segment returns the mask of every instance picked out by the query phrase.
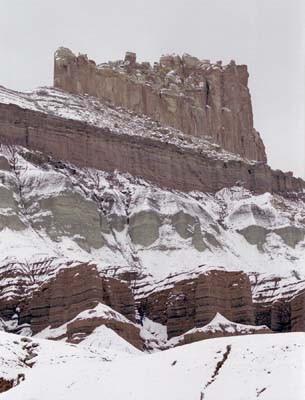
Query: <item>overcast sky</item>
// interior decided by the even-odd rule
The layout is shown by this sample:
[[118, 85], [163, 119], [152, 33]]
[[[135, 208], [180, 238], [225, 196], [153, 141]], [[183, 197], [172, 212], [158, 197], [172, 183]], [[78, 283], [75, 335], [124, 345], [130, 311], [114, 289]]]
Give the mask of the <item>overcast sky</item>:
[[161, 53], [189, 53], [203, 59], [230, 61], [234, 59], [239, 63], [247, 63], [250, 75], [250, 87], [253, 103], [255, 128], [262, 134], [271, 167], [292, 170], [297, 176], [305, 176], [305, 145], [304, 141], [305, 121], [305, 59], [304, 55], [305, 33], [304, 17], [305, 13], [304, 0], [109, 0], [0, 0], [0, 48], [1, 52], [0, 75], [0, 85], [19, 90], [25, 90], [45, 85], [52, 85], [53, 73], [53, 54], [58, 46], [70, 47], [76, 53], [81, 52], [98, 62], [124, 58], [125, 50], [136, 51], [139, 60], [157, 61]]

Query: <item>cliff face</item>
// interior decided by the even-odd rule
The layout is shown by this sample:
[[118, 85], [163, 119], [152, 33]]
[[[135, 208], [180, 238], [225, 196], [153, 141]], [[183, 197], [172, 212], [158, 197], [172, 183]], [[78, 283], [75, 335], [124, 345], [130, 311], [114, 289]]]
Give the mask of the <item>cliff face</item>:
[[140, 301], [140, 309], [148, 318], [166, 325], [169, 338], [180, 335], [195, 327], [200, 327], [209, 323], [218, 312], [220, 312], [232, 321], [252, 325], [254, 324], [254, 310], [252, 304], [252, 297], [250, 283], [247, 275], [240, 272], [233, 272], [213, 270], [200, 275], [194, 279], [189, 279], [176, 282], [172, 287], [151, 293], [144, 294]]
[[99, 275], [94, 265], [82, 264], [71, 268], [66, 268], [58, 272], [55, 277], [46, 282], [39, 290], [34, 290], [29, 300], [24, 309], [21, 309], [20, 318], [20, 324], [29, 322], [33, 333], [37, 333], [49, 326], [55, 328], [60, 326], [76, 317], [79, 313], [85, 310], [94, 308], [99, 302], [104, 303], [125, 316], [133, 322], [135, 319], [135, 309], [133, 297], [131, 292], [127, 285], [117, 280], [100, 276]]
[[[214, 193], [222, 188], [239, 185], [258, 193], [268, 192], [286, 194], [293, 192], [299, 192], [305, 187], [305, 183], [300, 179], [296, 179], [292, 174], [279, 171], [272, 171], [268, 165], [260, 162], [250, 162], [206, 141], [191, 138], [178, 131], [165, 128], [146, 118], [104, 105], [95, 100], [69, 95], [55, 90], [44, 89], [31, 94], [10, 93], [11, 98], [4, 100], [10, 104], [1, 104], [1, 90], [0, 94], [0, 135], [4, 143], [18, 144], [33, 149], [38, 150], [62, 160], [66, 160], [82, 167], [91, 167], [110, 172], [117, 170], [130, 173], [134, 176], [142, 177], [160, 186], [185, 191], [197, 190]], [[71, 107], [70, 113], [65, 111]], [[22, 107], [17, 107], [13, 103]]]
[[152, 68], [149, 63], [137, 63], [135, 53], [126, 53], [125, 60], [98, 65], [83, 55], [75, 56], [69, 49], [59, 48], [55, 54], [54, 71], [54, 86], [72, 93], [87, 94], [109, 101], [113, 104], [148, 116], [164, 125], [168, 125], [178, 129], [187, 134], [197, 137], [211, 137], [213, 141], [229, 151], [233, 152], [251, 160], [266, 162], [266, 155], [263, 143], [258, 132], [254, 129], [251, 100], [248, 85], [248, 73], [246, 65], [236, 65], [234, 61], [223, 67], [220, 62], [213, 64], [206, 60], [202, 61], [186, 54], [182, 56], [162, 56], [159, 63], [154, 63]]

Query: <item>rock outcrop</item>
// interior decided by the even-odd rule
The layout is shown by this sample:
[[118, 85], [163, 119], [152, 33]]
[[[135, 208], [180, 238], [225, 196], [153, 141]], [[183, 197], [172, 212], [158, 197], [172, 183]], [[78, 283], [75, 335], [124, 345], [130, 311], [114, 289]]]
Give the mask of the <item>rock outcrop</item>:
[[[3, 297], [1, 301], [0, 314], [4, 321], [10, 321], [10, 331], [18, 332], [26, 327], [34, 335], [48, 328], [51, 332], [63, 326], [68, 325], [54, 338], [59, 339], [64, 337], [72, 341], [79, 340], [94, 330], [97, 326], [104, 325], [114, 330], [122, 337], [139, 348], [144, 347], [140, 335], [139, 328], [135, 326], [135, 304], [132, 292], [127, 284], [117, 279], [106, 277], [98, 273], [95, 265], [89, 264], [80, 264], [73, 266], [67, 266], [63, 265], [61, 269], [50, 277], [45, 276], [45, 283], [39, 284], [32, 282], [32, 286], [23, 286], [20, 280], [21, 291], [13, 296]], [[94, 309], [98, 306], [107, 310], [102, 315], [98, 315]], [[19, 280], [23, 277], [19, 274]], [[17, 270], [17, 274], [21, 272]]]
[[103, 325], [112, 330], [128, 342], [138, 349], [143, 350], [143, 341], [140, 334], [140, 328], [125, 317], [104, 304], [99, 304], [93, 309], [87, 310], [82, 312], [76, 317], [72, 321], [68, 322], [66, 329], [66, 337], [69, 343], [78, 343], [91, 334], [98, 327]]
[[3, 378], [0, 378], [0, 393], [1, 393], [5, 392], [9, 390], [13, 387], [14, 383], [14, 381], [12, 380], [7, 380]]
[[107, 304], [115, 310], [124, 315], [131, 321], [135, 321], [135, 309], [134, 300], [131, 291], [126, 284], [116, 279], [100, 276], [94, 265], [82, 264], [77, 266], [65, 268], [59, 271], [56, 276], [44, 284], [39, 289], [35, 291], [20, 314], [20, 324], [26, 322], [30, 323], [31, 329], [34, 334], [48, 327], [55, 328], [60, 326], [76, 317], [82, 311], [93, 308], [100, 302]]
[[267, 326], [258, 326], [241, 324], [235, 323], [222, 316], [221, 314], [217, 313], [213, 319], [206, 325], [201, 328], [194, 328], [188, 331], [181, 336], [172, 338], [169, 343], [170, 346], [174, 346], [187, 344], [202, 340], [220, 337], [232, 336], [241, 335], [262, 334], [273, 333]]
[[275, 332], [305, 332], [305, 293], [303, 289], [299, 292], [291, 296], [280, 298], [272, 302], [266, 303], [255, 303], [256, 323], [258, 324], [263, 322]]
[[189, 135], [200, 137], [210, 137], [224, 148], [249, 159], [266, 162], [266, 155], [263, 143], [258, 132], [254, 129], [251, 100], [248, 85], [248, 72], [246, 65], [237, 65], [232, 60], [229, 65], [223, 66], [220, 62], [213, 64], [206, 60], [200, 60], [195, 57], [185, 54], [181, 57], [177, 55], [162, 56], [159, 62], [154, 63], [153, 68], [148, 62], [138, 63], [134, 53], [126, 53], [125, 60], [97, 65], [85, 55], [76, 56], [69, 49], [60, 48], [55, 52], [54, 75], [54, 86], [72, 93], [87, 94], [109, 101], [113, 104], [133, 111], [140, 114], [145, 114], [164, 125], [172, 126]]
[[218, 270], [212, 270], [192, 279], [180, 280], [172, 284], [168, 282], [164, 283], [164, 289], [139, 293], [138, 307], [141, 315], [167, 326], [168, 337], [170, 338], [181, 335], [195, 327], [202, 327], [210, 322], [217, 312], [234, 322], [249, 325], [254, 325], [255, 321], [250, 282], [246, 274], [239, 272], [230, 272]]

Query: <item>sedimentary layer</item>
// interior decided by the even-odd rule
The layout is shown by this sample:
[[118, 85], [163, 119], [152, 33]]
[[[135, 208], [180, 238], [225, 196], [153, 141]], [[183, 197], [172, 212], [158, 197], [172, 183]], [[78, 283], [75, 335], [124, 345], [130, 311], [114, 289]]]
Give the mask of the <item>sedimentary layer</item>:
[[58, 159], [68, 161], [82, 167], [91, 167], [110, 172], [116, 170], [144, 178], [157, 185], [184, 191], [198, 190], [204, 192], [216, 192], [224, 187], [241, 186], [259, 194], [265, 192], [287, 194], [291, 192], [300, 192], [305, 186], [304, 180], [295, 178], [291, 174], [273, 170], [264, 163], [250, 163], [229, 153], [215, 152], [198, 147], [187, 146], [183, 147], [172, 143], [141, 135], [119, 134], [108, 127], [99, 127], [80, 121], [59, 117], [51, 109], [48, 114], [27, 109], [11, 104], [1, 104], [0, 105], [0, 135], [2, 143], [22, 145], [31, 149], [38, 150]]

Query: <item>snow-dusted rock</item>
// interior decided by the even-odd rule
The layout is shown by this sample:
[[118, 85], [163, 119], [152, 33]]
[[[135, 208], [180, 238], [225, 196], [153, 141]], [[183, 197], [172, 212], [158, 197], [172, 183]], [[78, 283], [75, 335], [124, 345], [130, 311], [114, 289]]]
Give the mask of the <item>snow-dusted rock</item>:
[[[16, 331], [28, 329], [31, 317], [17, 305], [56, 275], [57, 271], [70, 264], [94, 263], [98, 271], [108, 276], [125, 280], [135, 295], [137, 307], [145, 310], [145, 300], [151, 306], [143, 313], [151, 319], [165, 324], [178, 321], [176, 327], [170, 323], [170, 336], [177, 336], [196, 326], [196, 318], [175, 318], [175, 314], [194, 306], [185, 307], [181, 296], [190, 296], [179, 282], [183, 281], [192, 282], [193, 288], [198, 287], [199, 276], [211, 270], [231, 271], [237, 278], [242, 270], [250, 279], [251, 286], [241, 296], [249, 308], [236, 319], [230, 313], [225, 315], [236, 322], [251, 324], [266, 325], [275, 331], [303, 329], [302, 297], [296, 297], [305, 287], [304, 263], [305, 259], [303, 232], [305, 228], [305, 207], [303, 201], [269, 194], [256, 195], [240, 187], [221, 190], [214, 195], [198, 192], [183, 193], [155, 186], [144, 180], [118, 173], [111, 173], [85, 168], [78, 168], [68, 163], [56, 161], [40, 153], [10, 146], [2, 146], [1, 190], [4, 194], [0, 209], [1, 216], [21, 221], [17, 227], [7, 221], [0, 231], [0, 275], [1, 293], [0, 316], [7, 322], [12, 321], [12, 329]], [[200, 325], [207, 324], [216, 312], [224, 313], [224, 308], [216, 302], [216, 306], [200, 314]], [[256, 236], [247, 236], [245, 232], [253, 227], [264, 232], [264, 239], [254, 240]], [[222, 273], [226, 282], [231, 281], [230, 274]], [[200, 304], [201, 294], [194, 304]], [[51, 322], [46, 320], [41, 330]], [[80, 307], [77, 313], [88, 309]], [[172, 318], [167, 312], [172, 309]]]
[[206, 325], [202, 327], [194, 328], [188, 331], [182, 335], [177, 337], [172, 338], [168, 343], [169, 347], [191, 343], [202, 340], [207, 339], [230, 336], [235, 336], [257, 334], [262, 334], [273, 333], [267, 326], [263, 325], [262, 326], [248, 325], [236, 323], [229, 320], [219, 313], [217, 313], [213, 319]]

